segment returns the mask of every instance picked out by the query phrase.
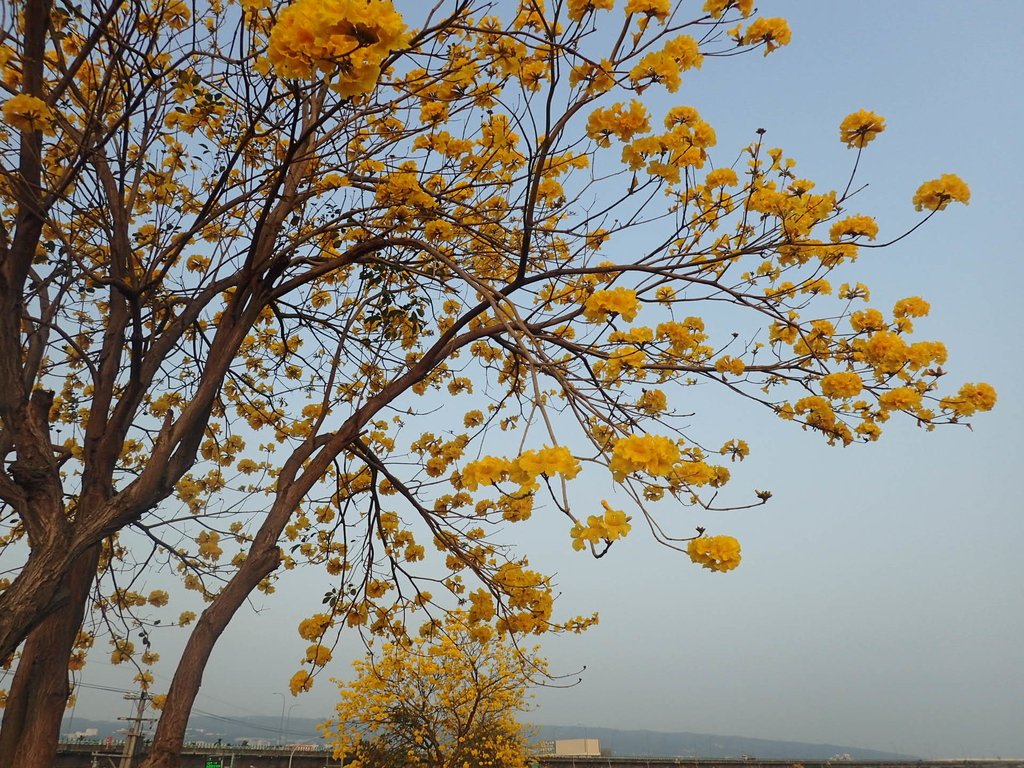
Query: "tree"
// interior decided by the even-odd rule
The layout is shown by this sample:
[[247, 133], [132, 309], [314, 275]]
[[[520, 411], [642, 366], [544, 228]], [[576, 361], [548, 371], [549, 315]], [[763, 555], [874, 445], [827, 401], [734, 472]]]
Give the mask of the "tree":
[[335, 758], [363, 768], [389, 768], [393, 766], [430, 766], [434, 768], [525, 768], [526, 750], [524, 727], [514, 717], [528, 708], [527, 688], [531, 677], [544, 676], [547, 667], [534, 650], [519, 649], [505, 636], [499, 635], [488, 627], [470, 623], [468, 613], [456, 610], [446, 615], [443, 621], [427, 623], [424, 635], [406, 643], [385, 643], [379, 653], [354, 662], [355, 680], [339, 683], [341, 698], [332, 719], [323, 725], [324, 735], [333, 746]]
[[[688, 434], [683, 393], [699, 382], [751, 399], [837, 444], [876, 440], [886, 419], [903, 413], [929, 429], [993, 407], [996, 393], [985, 383], [938, 391], [946, 350], [940, 342], [908, 340], [927, 303], [911, 296], [883, 314], [852, 267], [859, 247], [880, 247], [873, 218], [850, 210], [852, 188], [817, 193], [782, 150], [765, 145], [760, 134], [735, 157], [713, 161], [714, 131], [693, 106], [655, 107], [654, 93], [677, 93], [683, 73], [742, 50], [774, 51], [791, 37], [783, 19], [753, 17], [751, 0], [709, 0], [689, 19], [668, 0], [491, 3], [450, 0], [405, 20], [387, 0], [198, 0], [104, 0], [83, 5], [29, 0], [3, 5], [0, 259], [0, 659], [13, 666], [0, 738], [0, 756], [19, 755], [25, 768], [50, 765], [70, 678], [99, 639], [110, 642], [114, 662], [138, 665], [138, 685], [148, 689], [160, 629], [194, 624], [166, 695], [148, 766], [173, 766], [207, 659], [228, 622], [254, 591], [271, 592], [279, 568], [322, 567], [335, 585], [299, 633], [312, 644], [292, 690], [308, 688], [342, 625], [402, 641], [407, 611], [455, 600], [472, 604], [471, 621], [520, 635], [585, 628], [593, 618], [554, 619], [552, 579], [534, 570], [500, 530], [537, 513], [564, 517], [573, 547], [600, 557], [639, 520], [662, 542], [717, 571], [739, 563], [739, 542], [700, 528], [730, 475], [715, 455], [741, 461], [749, 450], [740, 436]], [[913, 201], [925, 219], [970, 195], [966, 183], [947, 173], [922, 185]], [[884, 130], [884, 118], [863, 109], [844, 120], [839, 135], [856, 157]], [[205, 607], [167, 620], [168, 591], [145, 586], [159, 573], [173, 573]], [[603, 474], [619, 489], [598, 511], [572, 504], [575, 484]], [[692, 506], [692, 518], [663, 511]]]

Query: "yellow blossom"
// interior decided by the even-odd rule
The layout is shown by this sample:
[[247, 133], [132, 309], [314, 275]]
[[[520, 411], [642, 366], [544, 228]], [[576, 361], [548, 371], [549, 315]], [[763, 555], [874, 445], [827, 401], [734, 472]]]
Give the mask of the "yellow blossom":
[[2, 108], [3, 118], [6, 123], [19, 130], [30, 131], [48, 130], [52, 124], [54, 117], [53, 111], [43, 100], [28, 94], [19, 94], [5, 101]]
[[299, 671], [293, 675], [289, 682], [289, 688], [293, 696], [298, 696], [299, 693], [308, 691], [312, 688], [313, 682], [312, 676], [307, 671]]
[[745, 364], [743, 360], [727, 355], [717, 359], [714, 366], [716, 371], [723, 374], [728, 373], [738, 376], [743, 374], [745, 370]]
[[879, 406], [886, 410], [906, 410], [916, 408], [920, 406], [922, 401], [921, 393], [916, 390], [909, 387], [899, 387], [886, 392], [879, 396]]
[[867, 110], [862, 109], [845, 117], [840, 125], [840, 139], [849, 147], [862, 148], [885, 130], [885, 121], [883, 117]]
[[863, 390], [863, 382], [859, 375], [853, 372], [836, 372], [823, 377], [820, 384], [822, 393], [827, 397], [834, 399], [845, 399], [857, 396]]
[[280, 12], [269, 38], [267, 54], [278, 75], [284, 78], [315, 79], [324, 73], [332, 76], [331, 86], [344, 98], [369, 93], [375, 86], [386, 56], [406, 43], [408, 36], [404, 22], [390, 0], [297, 0]]
[[605, 147], [610, 146], [610, 137], [614, 136], [622, 141], [628, 141], [638, 133], [645, 133], [650, 130], [649, 117], [645, 107], [640, 101], [633, 99], [627, 109], [620, 103], [616, 103], [607, 108], [599, 108], [593, 111], [588, 118], [586, 129], [588, 136], [594, 140], [600, 146]]
[[724, 572], [734, 569], [739, 565], [741, 558], [739, 541], [733, 537], [725, 535], [702, 537], [694, 539], [689, 542], [687, 551], [693, 562], [713, 571]]
[[830, 228], [830, 239], [834, 242], [838, 242], [844, 237], [866, 237], [873, 241], [876, 237], [878, 232], [878, 225], [873, 217], [864, 215], [854, 215], [835, 222]]
[[628, 322], [634, 321], [639, 309], [639, 302], [635, 291], [627, 288], [616, 288], [612, 289], [595, 291], [585, 302], [583, 315], [589, 322], [602, 322], [610, 315], [619, 315]]
[[712, 188], [728, 186], [736, 186], [738, 183], [738, 178], [736, 172], [730, 168], [718, 168], [708, 173], [705, 179], [705, 184], [709, 189]]
[[303, 620], [299, 625], [298, 630], [299, 635], [304, 639], [310, 641], [318, 641], [332, 624], [332, 618], [328, 614], [319, 613], [311, 617]]
[[745, 32], [743, 38], [743, 44], [748, 45], [764, 43], [766, 47], [764, 53], [766, 55], [783, 45], [787, 45], [791, 39], [791, 31], [785, 19], [781, 18], [771, 18], [763, 17], [755, 20]]
[[749, 16], [753, 11], [754, 7], [754, 0], [706, 0], [702, 9], [714, 19], [721, 18], [728, 9], [735, 7], [745, 17]]
[[642, 14], [649, 17], [653, 17], [660, 21], [664, 21], [668, 16], [671, 10], [671, 0], [629, 0], [626, 6], [625, 10], [627, 14]]
[[962, 386], [956, 396], [944, 398], [940, 404], [943, 409], [951, 411], [958, 416], [969, 416], [979, 411], [989, 411], [994, 407], [997, 397], [995, 389], [987, 383], [970, 383]]
[[315, 666], [321, 667], [331, 660], [332, 656], [331, 650], [322, 644], [317, 643], [309, 646], [306, 651], [304, 661], [310, 663]]
[[488, 456], [466, 465], [461, 473], [463, 487], [471, 491], [475, 491], [482, 485], [491, 485], [506, 479], [511, 468], [510, 462], [502, 458]]
[[944, 210], [951, 201], [968, 204], [970, 197], [970, 191], [968, 185], [959, 177], [953, 174], [944, 174], [938, 178], [927, 182], [919, 187], [913, 198], [913, 202], [917, 211], [925, 209], [935, 211]]
[[596, 10], [609, 10], [613, 8], [614, 0], [568, 0], [567, 8], [569, 18], [574, 21], [580, 21], [586, 13]]
[[910, 297], [898, 300], [894, 307], [894, 315], [897, 317], [922, 317], [927, 316], [930, 310], [930, 306], [928, 302], [919, 297]]
[[628, 474], [641, 471], [653, 476], [667, 477], [671, 472], [673, 467], [680, 459], [679, 447], [669, 438], [657, 435], [631, 435], [615, 442], [609, 467], [616, 482], [622, 482]]

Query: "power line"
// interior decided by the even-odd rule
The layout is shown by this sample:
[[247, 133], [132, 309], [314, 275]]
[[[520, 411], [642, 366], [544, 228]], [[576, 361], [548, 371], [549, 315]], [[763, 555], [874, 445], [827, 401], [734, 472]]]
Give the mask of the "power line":
[[[192, 713], [204, 716], [218, 721], [242, 726], [254, 730], [282, 736], [299, 735], [298, 731], [257, 725], [250, 722], [196, 708], [192, 708]], [[133, 691], [116, 687], [80, 682], [76, 685], [80, 687], [108, 692], [127, 694], [133, 693]]]

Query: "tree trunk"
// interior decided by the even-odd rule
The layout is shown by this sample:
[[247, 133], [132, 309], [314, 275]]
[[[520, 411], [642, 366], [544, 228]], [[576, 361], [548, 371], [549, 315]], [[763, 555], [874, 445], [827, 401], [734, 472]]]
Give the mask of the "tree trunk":
[[263, 546], [257, 554], [252, 551], [240, 569], [202, 614], [186, 645], [174, 675], [147, 758], [141, 768], [179, 768], [180, 755], [191, 710], [201, 685], [204, 671], [217, 641], [237, 611], [260, 582], [277, 568], [280, 562], [280, 554], [273, 537], [271, 546]]
[[0, 765], [22, 768], [52, 768], [55, 762], [61, 722], [70, 693], [67, 664], [81, 626], [90, 591], [96, 572], [100, 547], [94, 546], [79, 557], [59, 586], [59, 590], [68, 596], [63, 610], [52, 613], [34, 628], [25, 643], [15, 673], [0, 729]]

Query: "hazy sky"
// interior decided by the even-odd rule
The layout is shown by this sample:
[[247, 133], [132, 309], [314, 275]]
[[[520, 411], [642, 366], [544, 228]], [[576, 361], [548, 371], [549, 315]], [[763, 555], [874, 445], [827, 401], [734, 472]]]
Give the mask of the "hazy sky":
[[[1024, 756], [1024, 505], [1021, 501], [1022, 366], [1020, 300], [1024, 271], [1021, 241], [1024, 110], [1021, 105], [1023, 2], [942, 2], [938, 0], [763, 0], [761, 14], [789, 18], [794, 43], [765, 59], [758, 54], [705, 62], [703, 71], [690, 73], [672, 102], [695, 105], [719, 133], [718, 158], [750, 142], [757, 127], [799, 161], [798, 170], [828, 187], [842, 184], [853, 154], [838, 142], [838, 123], [848, 113], [864, 107], [885, 115], [889, 129], [866, 150], [859, 179], [870, 183], [855, 207], [878, 216], [884, 238], [918, 221], [909, 199], [920, 182], [950, 172], [961, 175], [973, 189], [970, 207], [954, 206], [894, 248], [863, 252], [856, 273], [872, 287], [872, 306], [887, 308], [903, 296], [922, 295], [932, 303], [932, 317], [916, 324], [919, 338], [941, 338], [950, 348], [949, 381], [990, 381], [1001, 397], [996, 412], [975, 418], [974, 429], [948, 428], [930, 433], [891, 423], [881, 444], [827, 449], [822, 440], [735, 399], [724, 397], [694, 419], [748, 439], [753, 455], [734, 471], [733, 488], [769, 488], [776, 494], [767, 508], [721, 515], [712, 522], [716, 531], [733, 533], [743, 542], [744, 564], [730, 575], [710, 573], [655, 545], [639, 528], [600, 562], [571, 551], [564, 523], [538, 519], [517, 530], [534, 564], [557, 575], [564, 615], [600, 609], [601, 625], [583, 635], [544, 641], [553, 669], [568, 674], [587, 666], [581, 685], [538, 692], [536, 722], [704, 732], [845, 744], [935, 757]], [[293, 572], [284, 577], [275, 596], [235, 623], [219, 644], [196, 707], [222, 715], [276, 714], [305, 644], [295, 633], [296, 622], [316, 609], [327, 582]], [[295, 717], [325, 717], [334, 698], [333, 687], [322, 677], [309, 695], [286, 701]], [[76, 716], [103, 717], [128, 714], [118, 694], [83, 691]], [[85, 668], [85, 683], [127, 686], [132, 673], [109, 666], [98, 652]], [[347, 676], [345, 652], [329, 673]], [[354, 656], [363, 650], [355, 635], [345, 645]]]

